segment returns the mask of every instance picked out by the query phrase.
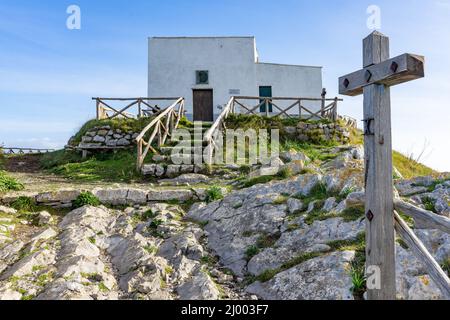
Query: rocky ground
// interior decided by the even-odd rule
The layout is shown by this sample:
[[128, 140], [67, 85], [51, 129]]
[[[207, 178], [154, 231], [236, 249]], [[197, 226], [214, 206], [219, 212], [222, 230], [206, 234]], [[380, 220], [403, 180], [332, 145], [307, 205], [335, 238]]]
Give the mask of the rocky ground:
[[[179, 201], [155, 200], [155, 190], [148, 191], [143, 202], [94, 207], [88, 206], [73, 210], [42, 212], [26, 215], [6, 205], [0, 207], [0, 299], [206, 299], [361, 299], [364, 295], [364, 288], [359, 281], [364, 267], [364, 229], [363, 156], [361, 148], [343, 148], [337, 151], [339, 155], [319, 167], [309, 168], [291, 177], [245, 188], [236, 188], [222, 199], [207, 203], [204, 197], [184, 198], [194, 188], [189, 184], [170, 191], [172, 195], [180, 193]], [[398, 241], [396, 249], [397, 295], [399, 299], [443, 299], [441, 294], [420, 263], [402, 241]], [[444, 176], [438, 179], [430, 177], [396, 181], [398, 194], [416, 205], [444, 216], [450, 216], [450, 178]], [[415, 232], [439, 263], [448, 270], [450, 263], [450, 235], [416, 225]], [[298, 166], [298, 159], [306, 160], [304, 155], [282, 154], [282, 161]], [[97, 193], [105, 199], [110, 199], [102, 192]], [[199, 176], [198, 181], [205, 184], [204, 177]]]

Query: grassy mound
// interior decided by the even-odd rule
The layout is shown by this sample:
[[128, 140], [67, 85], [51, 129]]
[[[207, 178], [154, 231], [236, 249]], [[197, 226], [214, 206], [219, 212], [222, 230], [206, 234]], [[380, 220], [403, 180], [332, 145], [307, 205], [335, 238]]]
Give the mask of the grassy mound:
[[137, 157], [135, 151], [120, 150], [115, 153], [109, 152], [94, 155], [88, 159], [82, 160], [80, 155], [73, 151], [60, 150], [56, 152], [50, 153], [43, 156], [41, 162], [42, 167], [51, 173], [56, 174], [75, 181], [84, 182], [106, 181], [109, 182], [129, 182], [138, 181], [142, 179], [141, 175], [136, 170], [136, 161]]
[[393, 151], [393, 164], [399, 171], [405, 179], [410, 179], [414, 177], [421, 176], [425, 176], [432, 175], [434, 176], [439, 174], [438, 172], [410, 158], [397, 151]]

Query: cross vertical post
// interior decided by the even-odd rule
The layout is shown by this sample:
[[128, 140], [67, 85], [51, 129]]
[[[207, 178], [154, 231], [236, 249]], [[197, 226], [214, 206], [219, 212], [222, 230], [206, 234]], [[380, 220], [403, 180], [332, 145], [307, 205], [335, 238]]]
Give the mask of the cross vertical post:
[[[365, 185], [366, 239], [366, 267], [373, 266], [379, 268], [379, 280], [383, 290], [367, 288], [368, 300], [394, 300], [396, 295], [395, 278], [395, 240], [393, 208], [392, 142], [391, 135], [391, 119], [390, 88], [383, 84], [375, 84], [363, 87], [364, 101], [364, 111], [365, 133], [364, 141], [365, 149], [365, 160], [366, 170]], [[364, 47], [363, 59], [365, 68], [377, 64], [389, 59], [389, 38], [379, 33], [373, 33], [363, 41]]]
[[339, 78], [339, 90], [340, 94], [351, 96], [364, 94], [364, 120], [365, 168], [365, 203], [366, 225], [366, 273], [368, 277], [367, 286], [368, 300], [392, 300], [396, 297], [395, 274], [395, 237], [394, 224], [392, 158], [391, 116], [390, 87], [399, 84], [424, 77], [424, 56], [405, 54], [389, 59], [389, 38], [379, 32], [375, 31], [363, 40], [363, 69], [351, 73]]

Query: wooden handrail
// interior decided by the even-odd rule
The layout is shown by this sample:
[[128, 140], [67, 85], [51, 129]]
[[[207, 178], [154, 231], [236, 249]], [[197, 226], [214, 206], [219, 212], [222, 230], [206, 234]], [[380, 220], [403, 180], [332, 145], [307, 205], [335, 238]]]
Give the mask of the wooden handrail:
[[[182, 116], [184, 115], [184, 98], [180, 97], [173, 104], [159, 113], [141, 132], [136, 138], [138, 147], [137, 158], [137, 168], [139, 171], [142, 167], [146, 156], [151, 148], [152, 152], [157, 152], [152, 146], [153, 141], [158, 135], [158, 145], [161, 146], [165, 143], [167, 137], [172, 135], [173, 131], [177, 129]], [[143, 141], [145, 136], [153, 127], [153, 131], [147, 141]], [[178, 111], [174, 110], [177, 105], [179, 105]], [[163, 124], [164, 117], [166, 119]], [[173, 121], [175, 117], [177, 121]], [[145, 150], [142, 149], [145, 145]]]
[[179, 98], [177, 101], [167, 108], [162, 112], [153, 120], [144, 128], [140, 134], [136, 139], [136, 141], [141, 140], [143, 137], [151, 127], [152, 127], [159, 121], [171, 111], [172, 111], [174, 107], [184, 100], [183, 98]]
[[394, 210], [394, 219], [395, 223], [394, 226], [396, 231], [407, 245], [408, 247], [418, 259], [424, 266], [428, 274], [436, 285], [439, 288], [445, 299], [450, 300], [450, 280], [446, 274], [442, 269], [423, 244], [414, 233], [403, 220], [398, 213]]
[[[117, 117], [132, 118], [138, 118], [142, 117], [149, 116], [162, 110], [163, 108], [156, 106], [151, 105], [149, 101], [175, 101], [179, 99], [179, 97], [174, 98], [172, 97], [150, 97], [128, 98], [105, 98], [95, 97], [91, 99], [96, 101], [97, 115], [97, 120], [108, 119], [112, 119]], [[130, 102], [124, 107], [119, 108], [113, 107], [108, 103], [111, 101], [115, 101]], [[137, 113], [126, 112], [129, 108], [137, 107]], [[148, 108], [149, 109], [142, 109], [142, 105]]]
[[438, 229], [442, 231], [450, 234], [450, 219], [444, 216], [441, 216], [434, 213], [417, 207], [413, 205], [399, 199], [394, 199], [394, 208], [399, 211], [411, 217], [416, 220], [426, 224], [428, 228], [429, 227], [434, 229]]

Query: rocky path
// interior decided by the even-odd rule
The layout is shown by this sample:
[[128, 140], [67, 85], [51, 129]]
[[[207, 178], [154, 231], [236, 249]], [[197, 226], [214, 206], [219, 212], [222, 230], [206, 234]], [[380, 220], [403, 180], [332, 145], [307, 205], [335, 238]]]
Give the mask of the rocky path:
[[[0, 208], [0, 299], [92, 299], [96, 300], [115, 299], [326, 299], [362, 299], [364, 292], [364, 205], [362, 155], [360, 150], [350, 149], [311, 172], [242, 189], [224, 190], [224, 199], [206, 203], [205, 188], [212, 182], [201, 176], [184, 176], [157, 186], [118, 185], [90, 188], [105, 206], [86, 206], [60, 215], [54, 208], [50, 213], [19, 213], [7, 205], [15, 196], [4, 196]], [[441, 294], [420, 263], [399, 239], [396, 248], [397, 298], [402, 299], [443, 299]], [[403, 199], [443, 216], [450, 216], [450, 179], [426, 177], [395, 182], [398, 193]], [[450, 235], [415, 224], [415, 232], [438, 262], [448, 271], [450, 267]], [[69, 206], [80, 190], [60, 190], [56, 192], [36, 193], [32, 195], [38, 204], [50, 206]]]
[[233, 277], [223, 272], [201, 243], [204, 234], [202, 229], [195, 224], [183, 221], [184, 212], [180, 207], [166, 204], [155, 204], [150, 206], [123, 210], [114, 210], [103, 207], [84, 207], [70, 212], [58, 223], [43, 225], [35, 234], [25, 241], [17, 240], [0, 244], [0, 299], [74, 300], [147, 299], [237, 299], [250, 296], [240, 291], [235, 284]]

